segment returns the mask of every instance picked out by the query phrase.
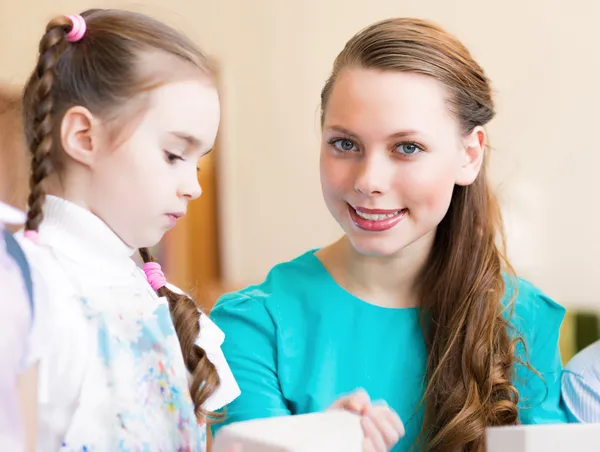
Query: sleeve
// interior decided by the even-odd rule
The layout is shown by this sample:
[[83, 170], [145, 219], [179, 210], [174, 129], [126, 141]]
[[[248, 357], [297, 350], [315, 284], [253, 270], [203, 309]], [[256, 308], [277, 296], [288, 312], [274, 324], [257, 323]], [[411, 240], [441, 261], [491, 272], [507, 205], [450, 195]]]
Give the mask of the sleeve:
[[562, 377], [562, 399], [570, 422], [579, 423], [600, 423], [600, 387], [596, 388], [591, 385], [580, 375], [566, 370]]
[[[211, 411], [215, 411], [222, 408], [240, 395], [240, 390], [225, 357], [221, 347], [225, 339], [225, 335], [221, 329], [205, 314], [201, 312], [199, 323], [199, 336], [194, 343], [204, 350], [210, 362], [215, 366], [220, 379], [220, 386], [210, 398], [205, 402], [204, 409]], [[190, 296], [177, 287], [171, 284], [167, 284], [167, 288], [176, 293], [190, 297]]]
[[570, 422], [581, 423], [600, 423], [600, 341], [597, 341], [581, 351], [572, 358], [566, 367], [562, 377], [562, 400]]
[[[515, 303], [515, 325], [525, 344], [525, 349], [521, 346], [517, 346], [517, 357], [521, 362], [516, 364], [516, 378], [515, 385], [519, 391], [519, 411], [521, 424], [536, 424], [567, 423], [567, 417], [562, 407], [561, 400], [561, 384], [562, 364], [559, 346], [559, 332], [565, 313], [565, 309], [531, 285], [522, 281], [519, 290], [519, 294]], [[536, 371], [534, 373], [527, 364]]]
[[290, 411], [283, 396], [279, 382], [277, 368], [277, 331], [275, 322], [265, 303], [265, 297], [261, 295], [251, 296], [240, 293], [232, 293], [221, 298], [211, 313], [211, 318], [224, 332], [223, 350], [241, 390], [241, 395], [226, 407], [224, 422], [210, 426], [214, 436], [219, 428], [229, 423], [259, 418], [290, 415]]
[[57, 400], [72, 400], [78, 397], [87, 363], [85, 358], [88, 354], [88, 324], [81, 310], [73, 307], [78, 305], [72, 301], [77, 298], [70, 282], [51, 257], [40, 248], [24, 237], [21, 230], [16, 236], [30, 264], [33, 287], [34, 314], [32, 327], [26, 343], [27, 351], [25, 366], [30, 367], [39, 363], [38, 401], [41, 405], [50, 406]]
[[47, 319], [49, 318], [49, 309], [48, 292], [45, 288], [44, 283], [38, 279], [37, 286], [34, 290], [33, 313], [33, 321], [31, 330], [27, 342], [27, 368], [40, 362], [47, 349], [47, 340], [49, 332], [49, 327]]
[[36, 259], [31, 259], [31, 257], [37, 255], [29, 242], [21, 240], [20, 245], [26, 253], [30, 266], [33, 286], [32, 303], [32, 312], [31, 316], [32, 322], [30, 331], [26, 341], [26, 356], [23, 364], [24, 368], [28, 368], [39, 363], [47, 350], [48, 350], [49, 322], [51, 315], [49, 311], [49, 288], [45, 277], [38, 267]]
[[206, 402], [204, 408], [209, 411], [214, 411], [222, 408], [237, 398], [240, 394], [240, 389], [236, 381], [225, 357], [221, 347], [225, 338], [224, 334], [203, 312], [200, 319], [200, 333], [195, 345], [200, 346], [206, 353], [209, 360], [216, 368], [220, 380], [220, 384], [218, 388]]

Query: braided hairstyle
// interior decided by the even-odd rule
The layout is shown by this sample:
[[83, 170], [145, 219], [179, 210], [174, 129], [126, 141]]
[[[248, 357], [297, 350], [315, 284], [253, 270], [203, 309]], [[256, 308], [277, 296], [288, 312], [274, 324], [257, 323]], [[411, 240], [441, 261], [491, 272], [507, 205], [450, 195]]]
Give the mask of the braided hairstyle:
[[[81, 13], [87, 28], [84, 38], [71, 43], [66, 37], [73, 27], [71, 19], [65, 16], [56, 17], [49, 22], [39, 45], [39, 58], [24, 90], [23, 101], [25, 134], [31, 155], [31, 164], [26, 231], [36, 233], [42, 221], [45, 196], [44, 182], [52, 173], [61, 171], [64, 155], [60, 141], [60, 130], [63, 117], [70, 108], [80, 106], [105, 119], [112, 119], [123, 105], [129, 105], [140, 95], [170, 81], [167, 73], [147, 74], [151, 70], [140, 64], [144, 54], [158, 51], [177, 58], [185, 64], [197, 69], [200, 76], [211, 78], [214, 73], [206, 56], [191, 42], [171, 27], [144, 15], [127, 11], [94, 9]], [[220, 415], [203, 410], [203, 405], [219, 386], [220, 382], [215, 366], [209, 361], [204, 350], [195, 344], [200, 328], [200, 313], [194, 301], [186, 296], [177, 294], [163, 286], [157, 292], [168, 299], [170, 311], [186, 366], [191, 375], [190, 389], [197, 418], [201, 421], [218, 419]], [[138, 251], [145, 262], [155, 261], [149, 251], [144, 247]]]

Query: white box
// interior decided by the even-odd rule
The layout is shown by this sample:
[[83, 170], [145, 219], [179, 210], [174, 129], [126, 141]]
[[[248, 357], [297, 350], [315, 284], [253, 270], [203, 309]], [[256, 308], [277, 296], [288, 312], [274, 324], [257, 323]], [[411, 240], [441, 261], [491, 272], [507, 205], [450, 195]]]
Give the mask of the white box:
[[487, 452], [600, 452], [600, 424], [545, 424], [543, 425], [529, 425], [487, 428], [486, 434]]
[[362, 452], [362, 446], [363, 434], [359, 416], [346, 411], [330, 411], [301, 415], [267, 418], [229, 424], [219, 429], [213, 444], [213, 452], [229, 452], [230, 447], [236, 443], [242, 445], [243, 452], [329, 452], [333, 451], [354, 452]]

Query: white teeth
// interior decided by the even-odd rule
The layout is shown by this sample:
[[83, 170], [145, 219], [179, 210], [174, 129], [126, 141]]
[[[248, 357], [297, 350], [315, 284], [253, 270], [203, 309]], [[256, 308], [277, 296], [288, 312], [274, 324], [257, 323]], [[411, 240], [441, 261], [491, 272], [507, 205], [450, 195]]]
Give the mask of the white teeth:
[[383, 220], [392, 218], [399, 214], [401, 211], [399, 210], [395, 212], [388, 214], [369, 214], [355, 210], [358, 216], [364, 219], [371, 221], [381, 221]]

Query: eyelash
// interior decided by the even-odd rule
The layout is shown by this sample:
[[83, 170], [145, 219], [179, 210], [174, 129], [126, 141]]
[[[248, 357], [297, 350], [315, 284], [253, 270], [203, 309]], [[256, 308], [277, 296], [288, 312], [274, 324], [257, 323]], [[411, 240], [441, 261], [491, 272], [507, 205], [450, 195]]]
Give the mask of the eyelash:
[[[408, 153], [396, 152], [406, 158], [412, 158], [416, 155], [424, 151], [424, 147], [415, 142], [409, 141], [397, 143], [394, 148], [398, 148], [401, 146], [405, 146], [407, 145], [416, 147], [418, 150], [412, 153]], [[337, 144], [341, 142], [346, 141], [352, 143], [354, 147], [359, 147], [352, 140], [345, 138], [331, 138], [328, 142], [337, 152], [342, 153], [355, 152], [351, 150], [345, 150], [338, 148]]]
[[[164, 152], [168, 162], [172, 164], [176, 162], [177, 161], [184, 161], [186, 160], [182, 157], [178, 155], [165, 150]], [[196, 168], [197, 173], [201, 173], [201, 169], [198, 165]]]
[[165, 155], [169, 163], [173, 163], [179, 160], [180, 161], [186, 161], [181, 156], [170, 152], [166, 150], [165, 151]]

